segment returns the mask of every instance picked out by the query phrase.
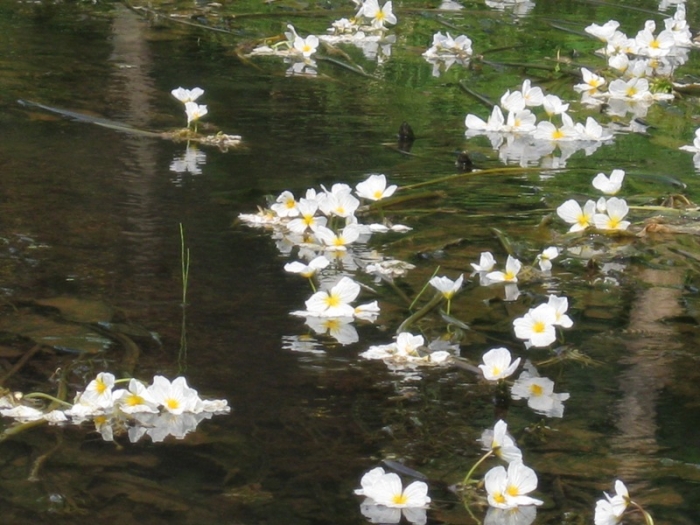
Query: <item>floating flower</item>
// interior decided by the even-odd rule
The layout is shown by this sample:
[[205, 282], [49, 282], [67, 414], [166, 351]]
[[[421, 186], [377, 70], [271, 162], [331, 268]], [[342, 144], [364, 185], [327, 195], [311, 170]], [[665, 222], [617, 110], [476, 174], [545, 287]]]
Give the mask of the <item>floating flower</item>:
[[617, 525], [621, 520], [622, 516], [630, 502], [629, 494], [627, 488], [621, 480], [616, 480], [615, 485], [616, 496], [611, 497], [606, 493], [604, 493], [606, 499], [597, 501], [596, 504], [594, 520], [595, 525]]
[[593, 216], [593, 221], [596, 228], [603, 230], [626, 230], [631, 223], [623, 219], [629, 213], [629, 208], [625, 200], [613, 197], [605, 202], [605, 213], [598, 213]]
[[360, 227], [355, 224], [348, 224], [337, 234], [324, 226], [318, 226], [315, 231], [315, 233], [318, 238], [323, 244], [326, 250], [334, 251], [343, 250], [347, 250], [347, 245], [351, 244], [359, 238], [360, 234]]
[[525, 369], [511, 387], [511, 395], [514, 400], [527, 399], [528, 407], [538, 413], [548, 417], [563, 417], [564, 409], [563, 401], [565, 401], [571, 396], [567, 393], [554, 393], [554, 382], [548, 378], [539, 376], [536, 369], [530, 362], [526, 362]]
[[386, 2], [380, 10], [378, 0], [366, 0], [358, 12], [357, 16], [363, 16], [371, 20], [372, 26], [375, 29], [384, 29], [385, 24], [389, 24], [393, 25], [397, 23], [397, 19], [392, 10], [392, 2], [390, 1]]
[[298, 201], [297, 208], [299, 217], [293, 219], [287, 224], [287, 228], [292, 232], [301, 234], [307, 231], [315, 231], [320, 227], [324, 227], [327, 223], [327, 218], [318, 216], [316, 214], [318, 210], [318, 202], [314, 199], [303, 198]]
[[184, 377], [178, 377], [171, 382], [163, 376], [156, 375], [153, 380], [153, 384], [147, 388], [147, 392], [154, 401], [168, 412], [174, 415], [179, 415], [185, 412], [194, 412], [199, 398], [196, 390], [189, 387]]
[[559, 97], [555, 95], [549, 94], [544, 97], [543, 102], [543, 107], [548, 116], [551, 117], [555, 115], [561, 115], [566, 113], [569, 108], [569, 104], [562, 101]]
[[491, 451], [499, 458], [509, 463], [513, 461], [522, 461], [522, 454], [514, 440], [507, 431], [507, 422], [500, 420], [495, 424], [493, 429], [488, 429], [483, 432], [480, 441], [482, 445], [482, 450]]
[[426, 508], [432, 499], [427, 496], [428, 487], [423, 481], [414, 481], [404, 489], [401, 480], [396, 473], [386, 473], [380, 466], [365, 474], [361, 480], [361, 489], [354, 490], [356, 494], [365, 496], [371, 499], [374, 504], [392, 508]]
[[520, 460], [515, 460], [509, 463], [507, 471], [503, 466], [494, 467], [485, 475], [484, 482], [488, 495], [489, 506], [506, 509], [527, 505], [540, 505], [544, 502], [526, 495], [537, 488], [537, 477], [533, 469], [526, 467]]
[[487, 273], [486, 278], [492, 281], [499, 282], [517, 282], [517, 276], [522, 266], [521, 262], [517, 259], [509, 255], [506, 262], [505, 268], [505, 272], [498, 271]]
[[307, 264], [301, 262], [295, 261], [291, 263], [287, 263], [284, 267], [285, 271], [292, 273], [297, 273], [304, 277], [309, 279], [315, 275], [318, 271], [327, 267], [331, 262], [324, 256], [318, 256]]
[[595, 189], [597, 189], [603, 193], [611, 195], [615, 195], [621, 188], [625, 175], [625, 171], [620, 169], [613, 169], [609, 178], [604, 173], [600, 173], [593, 179], [592, 184]]
[[467, 129], [467, 133], [474, 131], [480, 132], [485, 131], [498, 132], [502, 132], [505, 120], [504, 116], [499, 106], [494, 106], [492, 112], [487, 121], [485, 121], [474, 115], [468, 114], [465, 119], [465, 125]]
[[387, 187], [385, 174], [377, 174], [376, 175], [372, 175], [366, 180], [357, 184], [356, 189], [357, 195], [368, 200], [377, 201], [390, 196], [393, 195], [397, 188], [396, 184]]
[[128, 389], [121, 389], [114, 392], [114, 399], [115, 405], [119, 407], [121, 411], [128, 414], [132, 414], [138, 412], [146, 412], [155, 413], [159, 412], [158, 407], [158, 403], [151, 395], [147, 388], [138, 380], [132, 378], [129, 383]]
[[293, 44], [293, 48], [297, 53], [301, 54], [304, 58], [308, 58], [315, 53], [318, 47], [319, 43], [318, 37], [314, 35], [310, 35], [305, 38], [303, 38], [297, 35], [294, 39]]
[[562, 220], [572, 225], [569, 232], [575, 232], [584, 230], [590, 226], [596, 208], [596, 204], [593, 200], [588, 200], [582, 209], [580, 205], [574, 200], [570, 199], [557, 208], [557, 214]]
[[522, 317], [515, 319], [513, 322], [516, 337], [525, 340], [530, 345], [536, 347], [545, 347], [556, 341], [556, 335], [555, 324], [557, 320], [557, 315], [555, 310], [550, 304], [542, 304], [535, 308], [531, 309]]
[[490, 381], [496, 381], [507, 378], [514, 373], [520, 363], [520, 357], [511, 362], [512, 358], [510, 352], [505, 348], [497, 348], [489, 350], [482, 356], [483, 364], [479, 365], [485, 378]]
[[313, 329], [316, 334], [328, 334], [342, 345], [346, 345], [355, 343], [359, 341], [359, 337], [356, 328], [352, 325], [353, 317], [320, 317], [308, 316], [305, 322], [309, 327]]
[[551, 260], [555, 259], [559, 255], [559, 251], [557, 247], [547, 247], [542, 253], [537, 256], [537, 261], [540, 267], [543, 272], [551, 270], [552, 266]]
[[553, 308], [555, 312], [556, 320], [553, 324], [560, 326], [563, 328], [570, 328], [574, 323], [566, 313], [568, 309], [568, 299], [565, 297], [559, 297], [551, 294], [547, 304]]
[[599, 39], [604, 42], [607, 42], [612, 39], [616, 32], [620, 24], [614, 20], [610, 20], [601, 26], [597, 24], [592, 24], [585, 28], [584, 31]]
[[496, 260], [490, 252], [482, 252], [480, 255], [480, 259], [478, 264], [472, 262], [471, 265], [476, 272], [488, 272], [492, 271], [496, 263]]
[[463, 283], [463, 275], [461, 275], [454, 281], [446, 277], [434, 277], [430, 279], [429, 284], [438, 290], [442, 294], [445, 299], [450, 300], [461, 287]]
[[270, 209], [276, 213], [280, 217], [295, 217], [299, 215], [299, 211], [297, 207], [297, 202], [292, 192], [285, 190], [277, 197], [275, 204], [270, 205]]
[[348, 277], [343, 277], [328, 291], [320, 291], [315, 293], [306, 301], [307, 313], [309, 315], [323, 317], [352, 317], [354, 314], [354, 308], [349, 304], [356, 299], [360, 291], [360, 285]]

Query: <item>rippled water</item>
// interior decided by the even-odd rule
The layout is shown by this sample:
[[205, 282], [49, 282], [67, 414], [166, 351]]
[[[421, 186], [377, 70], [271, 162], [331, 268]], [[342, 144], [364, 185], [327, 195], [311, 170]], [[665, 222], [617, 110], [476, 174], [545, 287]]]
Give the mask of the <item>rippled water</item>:
[[[493, 406], [491, 389], [460, 368], [430, 369], [413, 383], [357, 356], [371, 344], [387, 344], [408, 310], [387, 287], [377, 286], [382, 313], [376, 324], [358, 324], [359, 343], [344, 346], [316, 334], [288, 312], [302, 308], [309, 285], [282, 270], [287, 260], [268, 233], [243, 226], [236, 218], [265, 204], [265, 196], [341, 182], [354, 185], [371, 173], [383, 173], [403, 187], [455, 174], [455, 153], [467, 149], [480, 168], [501, 166], [489, 140], [464, 138], [464, 117], [469, 111], [485, 118], [489, 111], [460, 85], [494, 100], [527, 77], [550, 91], [574, 101], [570, 76], [552, 71], [556, 54], [598, 67], [591, 38], [553, 28], [561, 25], [580, 33], [587, 24], [617, 18], [631, 34], [650, 16], [661, 22], [656, 2], [628, 2], [624, 5], [538, 0], [530, 13], [522, 17], [470, 1], [460, 13], [425, 11], [423, 4], [397, 2], [397, 42], [381, 65], [351, 47], [345, 56], [377, 77], [371, 79], [331, 62], [319, 62], [317, 78], [290, 78], [280, 58], [239, 59], [236, 46], [279, 33], [292, 21], [301, 33], [321, 32], [336, 18], [353, 14], [353, 7], [340, 2], [318, 3], [312, 16], [295, 15], [306, 7], [290, 3], [236, 3], [212, 10], [223, 13], [259, 13], [249, 18], [209, 18], [209, 23], [230, 28], [227, 35], [143, 16], [118, 3], [22, 3], [0, 2], [1, 165], [0, 276], [5, 320], [37, 312], [36, 300], [58, 297], [99, 300], [115, 309], [117, 319], [159, 334], [157, 340], [141, 337], [137, 377], [183, 374], [202, 395], [229, 399], [233, 413], [206, 421], [183, 441], [106, 443], [91, 427], [35, 427], [0, 443], [0, 495], [5, 523], [130, 523], [364, 523], [355, 495], [361, 475], [384, 459], [399, 460], [428, 476], [434, 504], [427, 517], [434, 523], [475, 523], [448, 486], [460, 481], [480, 454], [475, 439], [504, 412]], [[571, 396], [563, 419], [544, 419], [513, 401], [507, 421], [540, 479], [538, 497], [545, 500], [536, 523], [591, 523], [595, 501], [620, 477], [659, 523], [695, 523], [698, 507], [697, 242], [695, 235], [659, 235], [642, 238], [600, 239], [598, 267], [569, 256], [556, 265], [552, 276], [524, 281], [518, 301], [504, 301], [502, 289], [470, 283], [452, 304], [452, 314], [472, 328], [460, 335], [461, 355], [477, 364], [486, 349], [501, 345], [540, 362], [552, 355], [546, 351], [524, 352], [509, 324], [548, 293], [568, 295], [575, 324], [565, 342], [596, 361], [594, 366], [567, 361], [539, 369]], [[373, 238], [369, 247], [417, 265], [401, 286], [413, 297], [437, 268], [455, 278], [488, 250], [504, 261], [507, 252], [491, 228], [502, 230], [518, 252], [533, 259], [542, 247], [562, 240], [566, 226], [554, 218], [550, 229], [540, 226], [541, 218], [567, 199], [594, 195], [589, 181], [596, 172], [626, 169], [625, 195], [634, 204], [652, 204], [674, 192], [700, 200], [692, 156], [676, 149], [691, 142], [697, 122], [695, 97], [650, 108], [647, 134], [622, 134], [590, 156], [575, 153], [562, 172], [538, 170], [451, 179], [422, 189], [430, 194], [385, 213], [415, 229], [409, 234]], [[174, 171], [187, 145], [80, 122], [17, 102], [20, 98], [158, 132], [183, 126], [182, 107], [168, 93], [177, 86], [203, 87], [210, 114], [203, 122], [243, 137], [243, 146], [226, 152], [201, 147], [196, 173]], [[4, 385], [14, 390], [53, 392], [56, 368], [72, 369], [68, 384], [76, 390], [99, 370], [119, 370], [124, 350], [114, 344], [106, 353], [81, 356], [45, 348]], [[437, 30], [470, 35], [476, 51], [512, 46], [464, 69], [457, 65], [437, 78], [421, 56]], [[187, 355], [180, 351], [183, 330], [179, 224], [192, 255], [186, 321]], [[32, 344], [9, 329], [0, 342], [3, 375]], [[397, 151], [396, 131], [407, 120], [418, 135], [409, 156]], [[420, 326], [426, 336], [444, 335], [444, 322], [435, 316]], [[289, 347], [301, 336], [313, 338], [315, 352], [297, 352]], [[193, 22], [191, 5], [162, 4]], [[525, 62], [550, 69], [514, 68], [506, 63]], [[696, 50], [684, 71], [698, 73]], [[700, 13], [688, 6], [691, 28]], [[476, 506], [470, 510], [481, 520], [486, 508]], [[637, 211], [636, 224], [652, 214]]]

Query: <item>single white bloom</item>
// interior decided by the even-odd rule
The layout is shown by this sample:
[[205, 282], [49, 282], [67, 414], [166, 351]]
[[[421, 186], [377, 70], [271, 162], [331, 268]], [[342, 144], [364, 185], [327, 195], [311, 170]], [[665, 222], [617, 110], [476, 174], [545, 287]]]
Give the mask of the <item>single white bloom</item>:
[[196, 87], [191, 90], [180, 87], [172, 90], [171, 93], [173, 96], [183, 103], [193, 102], [205, 92], [200, 88]]
[[537, 488], [537, 477], [534, 470], [523, 465], [521, 461], [516, 460], [509, 463], [508, 470], [501, 466], [495, 467], [486, 474], [484, 481], [488, 496], [489, 506], [504, 509], [514, 508], [523, 505], [540, 505], [544, 502], [525, 495]]
[[529, 79], [525, 79], [522, 84], [521, 91], [526, 106], [531, 107], [538, 107], [542, 105], [544, 100], [544, 93], [540, 87], [531, 87], [531, 82]]
[[495, 424], [493, 429], [486, 429], [482, 434], [479, 440], [482, 445], [482, 449], [487, 451], [492, 450], [497, 457], [509, 463], [513, 461], [522, 460], [522, 453], [516, 444], [514, 440], [507, 430], [507, 422], [500, 420]]
[[294, 40], [293, 44], [293, 48], [296, 52], [300, 54], [305, 58], [309, 57], [316, 52], [319, 44], [319, 40], [317, 36], [313, 35], [309, 35], [304, 39], [297, 35]]
[[545, 347], [556, 341], [556, 335], [555, 324], [557, 320], [557, 315], [555, 310], [550, 304], [542, 304], [537, 307], [529, 310], [524, 316], [516, 319], [513, 322], [516, 337], [525, 340], [531, 345], [537, 347]]
[[521, 359], [519, 358], [511, 362], [511, 354], [507, 349], [502, 347], [489, 350], [482, 356], [483, 364], [479, 365], [485, 378], [490, 381], [497, 381], [506, 378], [513, 374], [519, 365]]
[[606, 500], [597, 500], [596, 504], [594, 520], [595, 525], [615, 525], [619, 523], [630, 501], [629, 494], [625, 485], [621, 480], [616, 480], [615, 485], [616, 495], [611, 497], [606, 493], [604, 493]]
[[509, 255], [508, 256], [505, 267], [505, 272], [498, 271], [487, 273], [486, 278], [492, 281], [499, 282], [517, 282], [517, 276], [522, 266], [521, 262], [517, 259]]
[[499, 106], [494, 106], [492, 112], [487, 121], [485, 121], [474, 115], [470, 114], [466, 115], [465, 124], [467, 131], [488, 131], [499, 132], [503, 131], [505, 120], [504, 116]]
[[588, 33], [604, 42], [608, 42], [612, 38], [620, 24], [614, 20], [610, 20], [601, 26], [597, 24], [591, 24], [583, 30]]
[[430, 279], [429, 284], [441, 292], [445, 299], [451, 299], [454, 295], [461, 287], [463, 283], [463, 275], [461, 275], [454, 281], [446, 277], [434, 277]]
[[299, 217], [293, 219], [287, 224], [287, 228], [292, 232], [301, 234], [309, 230], [314, 231], [318, 228], [326, 225], [328, 220], [324, 217], [315, 216], [318, 210], [318, 202], [314, 199], [303, 198], [298, 201], [297, 208]]
[[185, 109], [187, 117], [187, 122], [188, 126], [193, 122], [195, 122], [208, 113], [207, 105], [200, 105], [194, 102], [185, 102]]
[[380, 10], [377, 0], [365, 0], [357, 15], [359, 16], [363, 16], [371, 20], [372, 27], [376, 29], [383, 29], [385, 23], [393, 25], [397, 23], [397, 19], [392, 10], [392, 2], [390, 1], [386, 2]]
[[316, 334], [328, 334], [342, 345], [352, 344], [359, 341], [359, 336], [354, 326], [352, 325], [353, 317], [320, 317], [308, 316], [305, 321], [308, 326], [313, 329]]
[[557, 215], [563, 220], [571, 225], [570, 232], [582, 231], [591, 226], [591, 224], [596, 207], [596, 203], [592, 200], [588, 200], [582, 209], [580, 205], [574, 200], [570, 199], [557, 208]]
[[104, 409], [112, 406], [113, 402], [112, 388], [114, 387], [115, 377], [112, 373], [99, 373], [94, 380], [89, 383], [84, 391], [76, 396], [76, 404], [82, 405], [95, 408]]
[[606, 201], [605, 205], [606, 209], [606, 213], [604, 214], [600, 213], [593, 216], [593, 221], [596, 228], [603, 230], [626, 230], [630, 224], [630, 222], [623, 219], [629, 213], [629, 208], [625, 200], [613, 197]]
[[394, 473], [385, 473], [370, 485], [366, 487], [363, 486], [364, 495], [370, 498], [377, 504], [392, 508], [425, 508], [430, 503], [431, 499], [427, 496], [428, 486], [423, 482], [419, 481], [415, 481], [409, 485], [404, 489], [398, 475]]
[[558, 248], [553, 246], [545, 249], [542, 253], [537, 256], [537, 260], [540, 268], [543, 272], [551, 270], [552, 266], [551, 260], [555, 259], [559, 254]]
[[386, 186], [386, 177], [382, 174], [369, 175], [371, 176], [366, 180], [357, 184], [356, 189], [357, 195], [368, 200], [377, 201], [390, 196], [393, 195], [397, 188], [397, 185]]
[[376, 319], [380, 312], [380, 308], [377, 301], [372, 301], [372, 302], [356, 306], [354, 309], [354, 316], [359, 319], [367, 320], [372, 322]]
[[318, 256], [307, 264], [301, 262], [295, 261], [291, 263], [287, 263], [284, 267], [285, 271], [292, 273], [297, 273], [306, 278], [312, 278], [318, 271], [327, 267], [331, 262], [324, 256]]
[[600, 142], [609, 140], [613, 138], [613, 134], [606, 130], [594, 118], [590, 117], [587, 117], [585, 125], [577, 122], [574, 126], [579, 139], [583, 140]]
[[472, 262], [471, 265], [475, 271], [480, 272], [488, 272], [492, 271], [496, 263], [496, 260], [490, 252], [482, 252], [480, 255], [480, 259], [478, 264]]
[[323, 317], [352, 317], [354, 313], [354, 308], [349, 304], [356, 299], [360, 291], [360, 285], [348, 277], [343, 277], [328, 291], [319, 291], [312, 295], [306, 302], [307, 311], [309, 315]]
[[330, 251], [346, 250], [348, 245], [358, 240], [360, 236], [360, 227], [355, 224], [348, 224], [337, 234], [324, 226], [318, 226], [315, 231], [315, 233], [318, 238], [323, 244], [326, 249]]
[[398, 334], [395, 345], [398, 354], [404, 356], [419, 356], [418, 349], [424, 346], [424, 338], [420, 335], [415, 336], [412, 334], [407, 332], [403, 332]]
[[608, 92], [611, 99], [634, 100], [644, 100], [650, 98], [651, 94], [649, 90], [649, 81], [645, 78], [641, 78], [633, 77], [626, 81], [622, 79], [616, 79], [611, 82], [608, 89]]
[[385, 475], [385, 470], [381, 467], [376, 467], [363, 475], [361, 479], [361, 489], [357, 489], [353, 492], [357, 495], [363, 495], [367, 496], [371, 489], [377, 482], [381, 477]]
[[562, 114], [566, 112], [569, 108], [569, 104], [565, 104], [558, 96], [551, 94], [544, 96], [543, 103], [543, 107], [546, 113], [551, 117], [557, 114]]
[[509, 112], [517, 113], [524, 110], [526, 106], [524, 98], [522, 92], [516, 90], [511, 93], [509, 89], [500, 99], [500, 104], [501, 108]]
[[326, 191], [325, 193], [319, 195], [318, 202], [319, 209], [327, 216], [333, 215], [344, 218], [352, 216], [359, 206], [361, 202], [351, 194], [351, 190], [349, 186], [336, 184], [330, 192]]
[[567, 297], [559, 297], [551, 294], [547, 304], [551, 306], [554, 310], [556, 315], [556, 321], [552, 324], [566, 328], [573, 326], [573, 322], [566, 313], [568, 309], [568, 301]]
[[275, 203], [269, 208], [273, 211], [280, 217], [295, 217], [299, 215], [299, 211], [297, 207], [297, 202], [292, 192], [284, 190], [277, 198]]
[[166, 378], [157, 374], [153, 380], [153, 384], [149, 386], [146, 390], [149, 395], [158, 405], [163, 407], [168, 412], [174, 415], [179, 415], [185, 412], [193, 412], [199, 400], [197, 391], [189, 387], [184, 377], [178, 377], [171, 382]]
[[615, 195], [621, 188], [625, 175], [625, 171], [620, 169], [613, 169], [609, 178], [604, 173], [600, 173], [593, 179], [592, 183], [593, 187], [606, 194]]
[[583, 83], [575, 85], [574, 88], [577, 92], [585, 92], [591, 95], [595, 95], [599, 93], [599, 88], [606, 84], [605, 78], [594, 73], [582, 66], [581, 71], [583, 79]]
[[151, 395], [147, 388], [138, 380], [132, 378], [129, 383], [128, 390], [122, 388], [114, 393], [114, 399], [115, 403], [123, 413], [132, 414], [138, 412], [146, 412], [155, 413], [159, 412], [158, 407], [158, 403]]
[[528, 407], [538, 413], [548, 417], [563, 417], [564, 409], [563, 403], [571, 396], [567, 393], [554, 393], [554, 382], [548, 378], [539, 376], [536, 369], [527, 361], [524, 367], [525, 369], [511, 387], [511, 395], [514, 400], [527, 399]]

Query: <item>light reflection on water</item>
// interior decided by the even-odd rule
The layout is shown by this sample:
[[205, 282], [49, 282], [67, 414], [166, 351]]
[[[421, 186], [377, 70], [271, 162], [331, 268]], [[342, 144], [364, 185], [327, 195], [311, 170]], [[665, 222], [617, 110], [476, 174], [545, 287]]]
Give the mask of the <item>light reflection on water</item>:
[[[435, 480], [436, 522], [467, 521], [465, 513], [443, 487], [459, 480], [478, 455], [475, 438], [494, 422], [490, 391], [462, 371], [427, 371], [422, 381], [406, 382], [379, 363], [358, 363], [357, 355], [371, 344], [386, 344], [406, 312], [390, 296], [377, 325], [356, 324], [358, 343], [339, 344], [288, 312], [302, 308], [308, 285], [281, 271], [286, 258], [268, 236], [233, 224], [235, 217], [264, 203], [264, 195], [342, 181], [354, 184], [371, 172], [387, 172], [390, 181], [403, 185], [453, 173], [454, 151], [464, 148], [463, 116], [478, 107], [466, 94], [434, 95], [446, 86], [431, 82], [431, 67], [401, 53], [395, 43], [385, 69], [389, 82], [369, 81], [342, 70], [330, 70], [338, 83], [284, 77], [284, 65], [267, 62], [261, 71], [200, 48], [192, 36], [152, 30], [126, 8], [80, 22], [70, 9], [46, 8], [42, 16], [25, 14], [21, 26], [2, 25], [16, 60], [2, 77], [12, 95], [1, 100], [15, 120], [3, 140], [3, 238], [31, 237], [32, 242], [11, 241], [1, 269], [9, 301], [65, 295], [100, 297], [124, 310], [124, 317], [159, 333], [164, 346], [144, 348], [138, 373], [176, 375], [181, 313], [179, 223], [183, 224], [192, 259], [188, 310], [188, 382], [204, 394], [230, 400], [233, 415], [209, 421], [184, 441], [158, 446], [145, 443], [117, 449], [86, 429], [38, 429], [0, 445], [5, 451], [3, 506], [9, 523], [30, 523], [46, 510], [68, 523], [120, 520], [151, 523], [278, 522], [359, 523], [363, 518], [352, 492], [361, 474], [383, 457], [397, 456]], [[620, 475], [640, 497], [659, 491], [651, 509], [665, 520], [680, 522], [697, 507], [690, 488], [676, 515], [663, 501], [674, 501], [673, 486], [658, 470], [659, 458], [695, 462], [657, 442], [672, 425], [657, 409], [669, 387], [689, 380], [676, 355], [696, 355], [667, 318], [682, 315], [684, 267], [660, 277], [650, 270], [629, 270], [635, 263], [623, 253], [612, 270], [590, 277], [574, 260], [551, 280], [521, 285], [518, 300], [506, 301], [505, 290], [473, 286], [453, 306], [474, 330], [465, 334], [461, 354], [477, 363], [484, 350], [503, 343], [513, 347], [508, 322], [528, 309], [534, 298], [551, 293], [567, 294], [575, 307], [577, 327], [567, 338], [604, 366], [557, 365], [544, 371], [572, 396], [555, 434], [544, 441], [523, 432], [518, 436], [542, 479], [539, 491], [551, 499], [540, 514], [551, 520], [567, 509], [590, 515], [594, 500]], [[666, 191], [634, 177], [634, 172], [663, 172], [687, 181], [697, 196], [689, 158], [635, 153], [654, 144], [642, 136], [622, 136], [589, 159], [574, 155], [569, 165], [582, 170], [561, 174], [527, 174], [488, 180], [474, 178], [440, 186], [449, 199], [421, 202], [419, 208], [445, 207], [445, 214], [399, 213], [398, 219], [416, 227], [415, 237], [391, 238], [391, 255], [419, 265], [407, 286], [415, 294], [439, 263], [446, 272], [461, 272], [485, 250], [503, 251], [489, 228], [496, 225], [524, 244], [531, 243], [540, 214], [574, 191], [585, 194], [593, 171], [630, 165], [632, 188], [639, 193]], [[138, 127], [171, 129], [181, 125], [181, 107], [168, 94], [177, 85], [206, 87], [211, 119], [222, 131], [243, 134], [246, 147], [225, 153], [203, 147], [194, 161], [185, 146], [19, 110], [13, 100], [24, 98], [99, 115]], [[409, 116], [419, 135], [411, 158], [391, 149], [399, 123]], [[520, 430], [540, 419], [513, 402], [508, 424]], [[25, 481], [35, 458], [49, 451], [42, 486]], [[48, 355], [38, 372], [69, 363], [69, 357]], [[392, 81], [410, 77], [413, 70], [420, 76], [409, 88], [397, 88]], [[674, 392], [692, 407], [695, 391]], [[467, 219], [453, 211], [466, 209], [482, 218]], [[107, 367], [120, 362], [117, 354], [103, 357]], [[686, 472], [669, 468], [667, 476], [690, 477]], [[31, 376], [13, 387], [33, 388]], [[425, 112], [425, 98], [437, 109]]]

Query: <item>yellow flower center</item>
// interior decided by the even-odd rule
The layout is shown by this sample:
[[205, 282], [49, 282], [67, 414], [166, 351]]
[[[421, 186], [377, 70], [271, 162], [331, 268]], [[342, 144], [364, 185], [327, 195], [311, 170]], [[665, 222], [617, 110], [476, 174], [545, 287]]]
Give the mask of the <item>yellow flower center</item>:
[[101, 379], [97, 379], [96, 382], [96, 390], [98, 394], [102, 394], [106, 391], [108, 387], [107, 386]]
[[492, 369], [492, 375], [496, 376], [501, 374], [502, 370], [498, 367], [495, 367], [495, 365]]
[[530, 391], [533, 396], [541, 396], [543, 393], [543, 387], [537, 384], [532, 384], [530, 387]]
[[141, 396], [131, 393], [126, 399], [126, 404], [129, 406], [135, 406], [139, 405], [144, 404], [144, 400]]
[[552, 134], [552, 139], [554, 139], [555, 140], [564, 138], [565, 135], [564, 134], [560, 129], [556, 129]]
[[303, 216], [304, 223], [308, 226], [310, 226], [314, 221], [314, 216], [312, 215], [307, 215]]
[[305, 53], [310, 52], [312, 51], [312, 47], [310, 45], [306, 44], [305, 43], [302, 49], [302, 52]]
[[343, 206], [339, 206], [336, 210], [336, 213], [341, 216], [345, 214], [345, 210]]
[[626, 94], [628, 97], [632, 97], [637, 94], [638, 90], [634, 87], [630, 87], [626, 90]]
[[590, 217], [586, 214], [581, 214], [577, 219], [577, 223], [582, 227], [587, 227], [589, 224]]
[[506, 271], [504, 275], [504, 280], [507, 281], [511, 281], [515, 279], [516, 275], [514, 272], [510, 271]]
[[660, 46], [659, 41], [656, 39], [654, 39], [649, 45], [650, 48], [654, 49], [658, 49]]
[[506, 499], [504, 495], [503, 494], [499, 492], [500, 493], [494, 493], [493, 496], [492, 496], [495, 502], [500, 504], [504, 504], [506, 503]]
[[345, 244], [345, 242], [343, 238], [341, 237], [336, 237], [333, 242], [333, 245], [338, 246], [344, 246]]
[[375, 17], [376, 20], [378, 21], [382, 21], [385, 19], [385, 15], [382, 11], [378, 11]]
[[170, 398], [166, 400], [165, 405], [167, 408], [173, 410], [179, 408], [180, 404], [179, 400], [172, 398]]
[[611, 229], [616, 229], [619, 225], [621, 221], [619, 218], [614, 217], [610, 217], [608, 221], [608, 228]]
[[295, 207], [296, 203], [294, 200], [287, 200], [285, 204], [288, 209], [291, 209]]
[[375, 199], [379, 199], [382, 197], [383, 193], [381, 190], [376, 190], [373, 195]]
[[401, 494], [397, 494], [392, 497], [392, 502], [395, 504], [401, 505], [406, 504], [408, 499], [407, 496], [402, 493]]
[[330, 307], [334, 307], [338, 306], [341, 302], [339, 297], [338, 296], [333, 294], [329, 294], [325, 301], [327, 306]]
[[545, 332], [546, 326], [544, 322], [540, 321], [537, 321], [533, 324], [532, 331], [536, 333], [541, 333]]
[[511, 485], [509, 485], [506, 490], [507, 494], [511, 496], [517, 496], [519, 495], [519, 491], [517, 486]]

